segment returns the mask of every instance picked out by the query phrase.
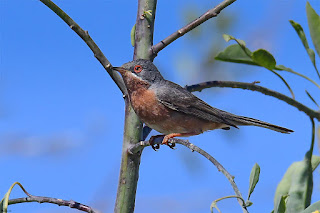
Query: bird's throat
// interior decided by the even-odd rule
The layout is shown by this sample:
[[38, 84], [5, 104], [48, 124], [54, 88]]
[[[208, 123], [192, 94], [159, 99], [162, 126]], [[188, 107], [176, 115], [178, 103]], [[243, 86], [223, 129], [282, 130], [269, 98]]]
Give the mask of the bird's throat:
[[141, 78], [130, 73], [125, 73], [123, 76], [124, 81], [129, 92], [129, 95], [132, 92], [138, 92], [140, 90], [145, 90], [149, 88], [150, 86], [151, 85], [147, 82], [141, 79]]

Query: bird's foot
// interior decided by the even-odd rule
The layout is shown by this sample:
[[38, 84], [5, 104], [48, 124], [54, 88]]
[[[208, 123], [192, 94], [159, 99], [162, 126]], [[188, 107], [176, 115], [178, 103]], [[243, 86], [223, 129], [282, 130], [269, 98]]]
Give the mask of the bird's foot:
[[174, 149], [175, 149], [174, 146], [175, 148], [175, 143], [173, 143], [169, 142], [169, 139], [174, 137], [175, 136], [171, 137], [173, 136], [169, 134], [170, 135], [166, 135], [163, 140], [162, 143], [163, 144], [168, 146], [169, 148]]
[[160, 149], [160, 144], [159, 143], [155, 144], [155, 139], [161, 137], [165, 136], [163, 135], [155, 135], [157, 136], [152, 136], [149, 140], [150, 146], [151, 146], [153, 150], [158, 151], [156, 150]]

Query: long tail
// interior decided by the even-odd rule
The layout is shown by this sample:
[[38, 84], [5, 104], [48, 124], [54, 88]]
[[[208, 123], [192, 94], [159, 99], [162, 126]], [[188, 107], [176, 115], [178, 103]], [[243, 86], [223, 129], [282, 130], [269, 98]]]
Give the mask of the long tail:
[[236, 126], [239, 125], [249, 125], [261, 127], [273, 130], [278, 132], [285, 133], [289, 134], [290, 132], [294, 132], [293, 130], [282, 127], [275, 125], [262, 121], [252, 118], [241, 116], [233, 115], [231, 116], [227, 116], [225, 119]]

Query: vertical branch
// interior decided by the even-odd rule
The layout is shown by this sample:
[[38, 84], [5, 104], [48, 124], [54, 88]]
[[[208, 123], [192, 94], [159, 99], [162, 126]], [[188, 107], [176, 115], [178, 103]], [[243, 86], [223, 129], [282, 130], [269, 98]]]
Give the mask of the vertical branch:
[[149, 51], [153, 44], [153, 38], [154, 24], [157, 0], [138, 0], [138, 10], [136, 22], [135, 43], [134, 55], [134, 59], [147, 59], [151, 60], [151, 55], [150, 51]]
[[137, 116], [133, 110], [129, 102], [128, 98], [125, 98], [125, 122], [123, 140], [122, 154], [120, 172], [118, 187], [116, 202], [114, 212], [117, 213], [130, 213], [134, 212], [135, 200], [136, 191], [139, 173], [139, 169], [140, 161], [142, 150], [134, 154], [129, 154], [127, 150], [131, 146], [139, 141], [141, 136], [142, 129], [142, 125]]
[[[114, 213], [132, 213], [134, 210], [137, 185], [139, 173], [139, 168], [142, 150], [133, 154], [129, 154], [128, 149], [141, 140], [142, 134], [142, 124], [133, 110], [127, 97], [125, 97], [125, 122], [123, 143], [121, 164], [117, 195]], [[157, 0], [138, 0], [138, 9], [136, 23], [134, 58], [135, 59], [151, 59], [150, 49], [153, 43], [153, 34], [156, 4]]]

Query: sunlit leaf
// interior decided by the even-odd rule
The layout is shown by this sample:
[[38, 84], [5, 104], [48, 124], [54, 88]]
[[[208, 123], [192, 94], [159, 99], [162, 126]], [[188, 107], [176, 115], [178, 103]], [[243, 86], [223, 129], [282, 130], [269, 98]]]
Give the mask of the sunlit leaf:
[[249, 200], [251, 195], [254, 190], [255, 187], [259, 180], [260, 172], [260, 167], [256, 162], [252, 169], [250, 175], [249, 189], [248, 196], [247, 200]]
[[271, 54], [267, 51], [263, 49], [259, 49], [255, 51], [254, 51], [252, 55], [252, 57], [253, 61], [259, 65], [268, 69], [271, 70], [275, 69], [276, 64], [276, 60], [274, 58], [272, 54]]
[[130, 34], [131, 40], [131, 44], [134, 48], [135, 42], [135, 37], [136, 25], [134, 25], [131, 30]]
[[229, 42], [230, 40], [234, 40], [240, 45], [244, 47], [246, 46], [246, 44], [244, 40], [237, 39], [234, 37], [230, 35], [224, 34], [223, 33], [223, 37], [226, 42]]
[[320, 207], [320, 201], [317, 202], [316, 202], [311, 205], [303, 211], [300, 213], [312, 213], [317, 212], [317, 209], [319, 213]]
[[[262, 66], [256, 62], [258, 62], [264, 65], [265, 66], [269, 67], [268, 69], [276, 75], [282, 80], [289, 90], [293, 98], [295, 97], [293, 92], [290, 86], [280, 74], [269, 68], [273, 67], [276, 68], [276, 66], [273, 66], [272, 57], [274, 61], [274, 59], [272, 55], [264, 50], [257, 50], [255, 58], [255, 62], [252, 57], [252, 53], [249, 49], [245, 47], [244, 50], [239, 44], [235, 44], [229, 46], [223, 51], [219, 53], [218, 54], [214, 59], [228, 62], [239, 63], [250, 65]], [[263, 62], [263, 58], [268, 58], [267, 61], [269, 62]]]
[[313, 155], [312, 158], [311, 164], [312, 168], [312, 172], [313, 171], [319, 166], [320, 162], [320, 156]]
[[304, 49], [309, 49], [309, 47], [306, 36], [302, 27], [300, 24], [292, 20], [289, 20], [290, 23], [297, 33], [300, 39], [303, 44], [303, 46], [306, 48]]
[[[234, 44], [229, 46], [225, 49], [225, 50], [219, 53], [215, 58], [217, 60], [219, 60], [229, 62], [246, 64], [253, 65], [258, 65], [248, 56], [238, 44]], [[246, 51], [251, 54], [252, 54], [250, 50], [247, 48], [246, 47]]]
[[285, 199], [288, 197], [286, 195], [279, 197], [279, 198], [276, 203], [275, 206], [274, 213], [285, 213], [286, 209], [286, 204]]
[[254, 202], [252, 202], [248, 200], [247, 200], [245, 204], [247, 206], [245, 207], [249, 207], [254, 204], [252, 203]]
[[276, 207], [281, 196], [288, 195], [287, 203], [286, 204], [286, 208], [288, 212], [300, 212], [310, 205], [313, 183], [312, 168], [311, 163], [307, 157], [303, 161], [295, 162], [289, 167], [287, 171], [278, 185], [275, 196], [274, 201]]
[[307, 52], [311, 61], [315, 68], [319, 76], [319, 74], [316, 65], [315, 57], [315, 53], [314, 53], [313, 49], [310, 48], [307, 40], [303, 29], [301, 25], [297, 23], [292, 20], [290, 20], [290, 22], [293, 27], [297, 33]]
[[308, 21], [309, 29], [312, 40], [316, 50], [319, 56], [320, 56], [320, 18], [319, 16], [311, 6], [309, 2], [307, 2], [306, 5], [306, 9]]

